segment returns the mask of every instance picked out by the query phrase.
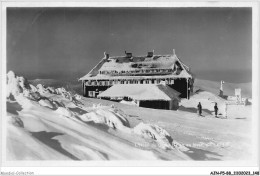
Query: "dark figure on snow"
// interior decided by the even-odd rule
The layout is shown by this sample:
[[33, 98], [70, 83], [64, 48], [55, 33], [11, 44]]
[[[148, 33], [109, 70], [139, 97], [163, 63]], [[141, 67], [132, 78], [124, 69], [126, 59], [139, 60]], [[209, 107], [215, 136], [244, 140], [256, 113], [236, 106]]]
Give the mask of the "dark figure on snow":
[[217, 117], [218, 111], [218, 107], [216, 102], [214, 108], [215, 113], [215, 117]]
[[200, 102], [199, 103], [197, 106], [198, 110], [198, 115], [201, 116], [202, 112], [202, 106]]

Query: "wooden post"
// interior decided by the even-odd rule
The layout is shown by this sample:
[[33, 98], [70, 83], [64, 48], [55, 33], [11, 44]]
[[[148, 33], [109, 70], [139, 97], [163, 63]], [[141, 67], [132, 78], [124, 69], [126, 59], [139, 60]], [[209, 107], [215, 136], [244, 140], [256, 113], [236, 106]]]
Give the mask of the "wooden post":
[[84, 98], [86, 95], [86, 94], [85, 81], [82, 81], [83, 93]]
[[187, 85], [187, 97], [185, 98], [189, 99], [189, 82], [188, 78], [186, 79]]

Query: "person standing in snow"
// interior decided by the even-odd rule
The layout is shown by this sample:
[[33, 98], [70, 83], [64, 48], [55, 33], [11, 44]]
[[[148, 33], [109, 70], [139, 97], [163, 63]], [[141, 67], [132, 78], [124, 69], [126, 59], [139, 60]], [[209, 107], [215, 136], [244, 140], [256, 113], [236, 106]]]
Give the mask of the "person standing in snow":
[[197, 106], [198, 110], [198, 115], [201, 116], [202, 112], [202, 106], [200, 102], [199, 103]]
[[215, 117], [217, 117], [218, 111], [218, 107], [216, 102], [214, 108], [215, 113]]

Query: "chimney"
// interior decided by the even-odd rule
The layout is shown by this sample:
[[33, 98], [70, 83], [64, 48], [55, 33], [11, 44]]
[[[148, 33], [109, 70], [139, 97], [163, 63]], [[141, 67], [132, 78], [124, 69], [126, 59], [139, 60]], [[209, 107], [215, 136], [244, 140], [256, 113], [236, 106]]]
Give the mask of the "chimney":
[[109, 58], [109, 54], [106, 53], [106, 50], [104, 53], [104, 59], [108, 60], [107, 59]]
[[175, 49], [173, 49], [173, 55], [175, 55]]
[[128, 53], [125, 51], [126, 56], [127, 58], [131, 58], [132, 57], [132, 53]]
[[153, 57], [154, 51], [154, 49], [152, 52], [148, 52], [147, 57]]

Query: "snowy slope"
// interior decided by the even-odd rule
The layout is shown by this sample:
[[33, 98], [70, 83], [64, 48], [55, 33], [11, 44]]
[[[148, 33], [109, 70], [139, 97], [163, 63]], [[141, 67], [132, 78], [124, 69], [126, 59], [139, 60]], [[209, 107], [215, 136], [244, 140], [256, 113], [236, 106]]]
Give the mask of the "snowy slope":
[[[70, 92], [63, 88], [54, 88], [46, 87], [42, 85], [34, 86], [28, 83], [24, 78], [15, 76], [13, 72], [8, 72], [8, 79], [7, 106], [7, 159], [10, 160], [159, 160], [225, 160], [250, 159], [251, 155], [251, 114], [247, 113], [244, 119], [229, 118], [231, 119], [214, 118], [211, 114], [212, 107], [209, 102], [217, 101], [221, 104], [223, 100], [218, 98], [215, 94], [205, 91], [199, 92], [190, 99], [181, 102], [181, 107], [178, 111], [162, 110], [144, 108], [108, 101], [97, 99], [85, 98]], [[196, 106], [198, 101], [203, 101], [203, 117], [198, 117], [196, 113]], [[246, 106], [244, 110], [249, 113], [251, 106]]]
[[[114, 160], [121, 159], [134, 160], [146, 159], [151, 160], [158, 159], [177, 160], [189, 158], [176, 147], [172, 143], [171, 136], [163, 129], [157, 125], [141, 123], [134, 127], [130, 127], [126, 115], [119, 109], [109, 106], [103, 106], [99, 104], [92, 104], [88, 106], [87, 100], [78, 95], [74, 95], [63, 88], [54, 89], [46, 87], [42, 85], [33, 86], [28, 84], [23, 85], [26, 79], [16, 76], [13, 72], [9, 72], [7, 76], [9, 92], [7, 92], [7, 118], [8, 122], [7, 149], [7, 158], [10, 160], [49, 160], [53, 159], [58, 160], [70, 159], [77, 160]], [[150, 144], [143, 148], [145, 144]], [[18, 152], [24, 150], [27, 152]]]
[[[242, 83], [238, 84], [225, 82], [223, 86], [224, 94], [225, 95], [234, 96], [235, 91], [234, 93], [235, 88], [241, 88], [242, 90], [242, 97], [252, 97], [252, 83]], [[219, 94], [220, 82], [212, 81], [208, 80], [196, 79], [195, 80], [194, 86], [195, 90], [200, 89], [208, 91], [217, 95]]]

